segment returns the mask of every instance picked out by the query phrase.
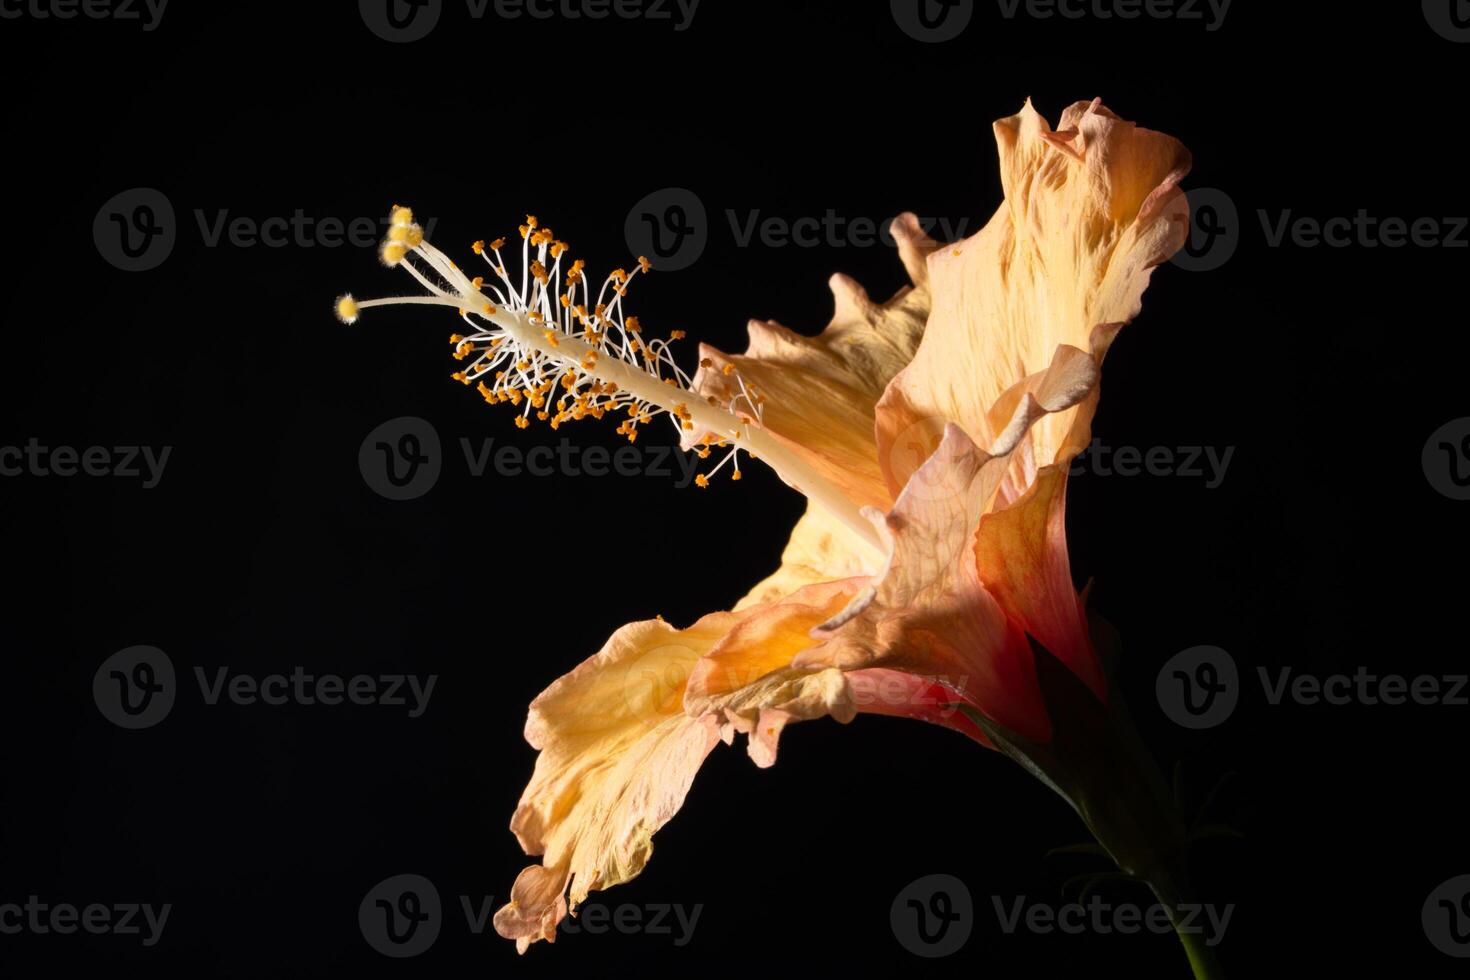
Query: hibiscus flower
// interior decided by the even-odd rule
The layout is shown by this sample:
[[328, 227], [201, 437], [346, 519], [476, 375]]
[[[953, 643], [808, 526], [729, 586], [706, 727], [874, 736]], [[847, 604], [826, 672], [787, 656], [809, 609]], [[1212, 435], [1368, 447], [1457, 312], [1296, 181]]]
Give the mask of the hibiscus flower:
[[492, 403], [515, 404], [520, 426], [615, 414], [629, 439], [659, 415], [673, 420], [685, 449], [719, 459], [700, 484], [752, 453], [810, 499], [775, 570], [733, 607], [679, 628], [658, 619], [631, 623], [532, 702], [524, 734], [540, 755], [510, 826], [526, 852], [541, 859], [522, 871], [493, 923], [521, 949], [555, 936], [558, 923], [589, 895], [637, 876], [652, 855], [652, 837], [680, 808], [706, 755], [741, 734], [756, 765], [772, 766], [786, 725], [826, 716], [846, 723], [862, 712], [908, 717], [949, 727], [1019, 760], [1070, 801], [1119, 863], [1173, 894], [1180, 876], [1176, 821], [1159, 810], [1152, 765], [1115, 723], [1120, 713], [1069, 566], [1064, 514], [1068, 464], [1089, 443], [1104, 357], [1117, 331], [1137, 314], [1151, 271], [1181, 246], [1188, 228], [1180, 182], [1191, 158], [1178, 140], [1122, 120], [1095, 100], [1068, 107], [1055, 130], [1029, 105], [994, 124], [1005, 200], [981, 232], [941, 246], [905, 214], [891, 228], [911, 284], [881, 304], [845, 275], [833, 276], [834, 316], [822, 334], [807, 337], [774, 322], [752, 321], [745, 353], [729, 354], [701, 345], [695, 374], [679, 369], [669, 340], [651, 340], [623, 307], [630, 281], [650, 264], [610, 274], [594, 298], [581, 262], [564, 262], [567, 246], [530, 216], [521, 228], [522, 275], [508, 271], [501, 242], [475, 244], [493, 279], [471, 278], [425, 241], [407, 209], [398, 209], [382, 258], [411, 271], [430, 295], [337, 304], [345, 322], [374, 304], [416, 302], [454, 307], [468, 329], [449, 338], [466, 369], [454, 375]]

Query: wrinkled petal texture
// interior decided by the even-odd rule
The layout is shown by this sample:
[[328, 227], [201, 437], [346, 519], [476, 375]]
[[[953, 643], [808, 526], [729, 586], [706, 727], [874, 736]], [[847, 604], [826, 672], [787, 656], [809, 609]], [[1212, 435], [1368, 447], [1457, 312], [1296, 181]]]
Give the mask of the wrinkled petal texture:
[[[810, 644], [809, 630], [841, 609], [863, 584], [863, 579], [828, 583], [800, 590], [784, 600], [732, 613], [713, 613], [681, 631], [660, 620], [636, 622], [618, 630], [598, 653], [555, 682], [532, 703], [526, 727], [527, 740], [540, 751], [532, 778], [510, 824], [526, 853], [544, 858], [518, 875], [509, 902], [495, 914], [495, 929], [523, 949], [536, 940], [554, 941], [556, 924], [594, 889], [608, 888], [637, 876], [651, 855], [653, 834], [678, 810], [701, 763], [722, 735], [729, 741], [735, 731], [750, 732], [749, 754], [763, 766], [774, 761], [776, 740], [786, 721], [832, 713], [844, 721], [852, 719], [854, 698], [839, 670], [782, 675], [796, 652]], [[686, 694], [698, 705], [686, 711]]]
[[[924, 280], [924, 257], [938, 246], [922, 232], [912, 214], [896, 219], [892, 229], [906, 268], [920, 277], [884, 304], [874, 303], [858, 283], [839, 273], [830, 282], [836, 308], [830, 324], [815, 338], [799, 334], [773, 321], [752, 320], [748, 326], [749, 344], [744, 354], [729, 355], [707, 345], [700, 345], [700, 368], [693, 379], [695, 392], [723, 403], [740, 393], [742, 384], [762, 398], [761, 426], [803, 458], [858, 505], [886, 507], [893, 499], [884, 482], [874, 446], [875, 405], [890, 381], [915, 356], [929, 311], [929, 296]], [[683, 438], [687, 448], [707, 434], [693, 430]]]
[[1103, 698], [1106, 688], [1071, 577], [1065, 534], [1066, 465], [1089, 441], [1100, 390], [1098, 369], [1118, 329], [1137, 314], [1152, 270], [1181, 247], [1188, 231], [1187, 208], [1178, 184], [1189, 170], [1190, 154], [1176, 139], [1120, 119], [1095, 100], [1068, 107], [1056, 131], [1027, 103], [1019, 114], [995, 123], [1005, 200], [985, 228], [968, 240], [935, 250], [927, 261], [933, 309], [915, 359], [891, 382], [875, 412], [879, 462], [890, 490], [904, 488], [936, 450], [946, 425], [959, 424], [975, 443], [1009, 459], [995, 492], [974, 516], [974, 566], [983, 590], [1021, 630], [1037, 639]]
[[[987, 568], [977, 560], [977, 523], [1006, 476], [1009, 460], [981, 450], [958, 425], [947, 425], [938, 448], [911, 477], [890, 513], [869, 512], [890, 544], [890, 560], [867, 588], [838, 616], [818, 629], [814, 636], [825, 641], [797, 655], [796, 667], [882, 668], [898, 670], [944, 685], [991, 719], [1028, 738], [1046, 741], [1052, 732], [1026, 633], [1029, 622], [1011, 603], [1012, 592], [994, 590], [984, 576]], [[999, 540], [1018, 549], [1028, 545], [1043, 550], [1049, 542], [1013, 539], [1036, 530], [1029, 526], [998, 525]], [[1092, 363], [1088, 357], [1059, 353], [1056, 368]], [[1033, 586], [1030, 570], [1015, 569], [1014, 585]], [[1018, 407], [1017, 422], [1045, 417]], [[1062, 595], [1076, 599], [1067, 579]], [[1024, 431], [1010, 426], [1013, 444]], [[1054, 410], [1063, 410], [1074, 402], [1059, 402]]]
[[632, 623], [618, 630], [598, 653], [558, 680], [532, 702], [525, 730], [527, 741], [539, 750], [534, 773], [510, 824], [527, 855], [543, 855], [543, 864], [525, 868], [514, 884], [510, 903], [497, 912], [494, 923], [500, 935], [515, 939], [522, 951], [535, 939], [554, 940], [556, 925], [569, 909], [564, 895], [571, 884], [573, 910], [592, 887], [607, 887], [638, 875], [651, 854], [651, 835], [677, 811], [698, 768], [719, 737], [712, 722], [687, 716], [682, 709], [683, 688], [696, 660], [711, 649], [736, 621], [735, 614], [715, 613], [680, 631], [659, 620]]
[[[636, 877], [652, 854], [651, 836], [678, 811], [703, 760], [718, 741], [743, 734], [756, 765], [774, 764], [782, 731], [791, 722], [829, 716], [845, 723], [861, 711], [927, 720], [990, 743], [960, 707], [970, 707], [1026, 738], [1048, 740], [1053, 729], [1037, 682], [1032, 637], [1061, 659], [1102, 698], [1107, 690], [1071, 577], [1065, 534], [1066, 465], [1087, 443], [1099, 395], [1101, 362], [1118, 329], [1135, 315], [1152, 269], [1180, 247], [1188, 228], [1180, 182], [1190, 155], [1176, 140], [1121, 120], [1095, 101], [1067, 108], [1056, 131], [1030, 107], [995, 124], [1006, 201], [977, 236], [940, 247], [906, 214], [892, 228], [912, 285], [880, 305], [846, 276], [833, 277], [834, 317], [822, 334], [808, 338], [771, 321], [751, 321], [749, 349], [734, 356], [703, 346], [694, 391], [723, 403], [745, 390], [762, 396], [762, 426], [860, 505], [889, 548], [879, 559], [847, 527], [813, 505], [796, 525], [778, 568], [727, 612], [710, 614], [683, 630], [658, 620], [630, 624], [532, 703], [525, 736], [541, 754], [511, 824], [525, 852], [543, 859], [521, 872], [494, 926], [520, 948], [555, 937], [556, 927], [589, 893]], [[688, 432], [686, 447], [708, 434]]]
[[[1189, 152], [1175, 139], [1120, 119], [1096, 102], [1071, 105], [1055, 132], [1028, 102], [1019, 114], [995, 123], [1005, 200], [987, 225], [972, 238], [935, 250], [928, 260], [933, 309], [915, 359], [893, 380], [878, 410], [879, 459], [889, 488], [896, 494], [928, 452], [894, 450], [895, 444], [927, 434], [927, 451], [938, 444], [940, 419], [959, 423], [978, 445], [990, 448], [1000, 435], [988, 413], [1015, 384], [1043, 370], [1061, 344], [1102, 355], [1094, 343], [1097, 326], [1127, 323], [1137, 312], [1152, 269], [1183, 245], [1188, 219], [1178, 185], [1190, 166]], [[1056, 461], [1081, 437], [1077, 415], [1090, 416], [1094, 403], [1084, 402], [1071, 412], [1040, 420], [1024, 452], [1039, 467]]]

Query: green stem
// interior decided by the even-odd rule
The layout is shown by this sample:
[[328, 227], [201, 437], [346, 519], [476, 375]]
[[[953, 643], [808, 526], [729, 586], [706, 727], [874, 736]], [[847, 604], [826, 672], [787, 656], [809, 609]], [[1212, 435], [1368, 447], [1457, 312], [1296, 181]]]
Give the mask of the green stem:
[[1224, 977], [1223, 969], [1219, 964], [1212, 950], [1197, 932], [1178, 933], [1196, 979], [1197, 980], [1216, 980]]
[[1107, 728], [1111, 739], [1109, 786], [1102, 798], [1110, 804], [1080, 811], [1099, 843], [1105, 847], [1121, 868], [1146, 881], [1167, 912], [1190, 963], [1195, 980], [1223, 980], [1225, 972], [1196, 922], [1186, 928], [1180, 917], [1183, 906], [1197, 904], [1184, 863], [1188, 840], [1174, 797], [1152, 757], [1136, 731], [1120, 696], [1109, 707]]
[[1120, 694], [1115, 687], [1104, 704], [1065, 666], [1038, 647], [1038, 677], [1053, 725], [1052, 737], [1046, 743], [1027, 739], [993, 722], [982, 713], [961, 705], [961, 710], [983, 730], [993, 745], [1067, 800], [1121, 871], [1148, 884], [1168, 914], [1188, 958], [1195, 980], [1223, 980], [1225, 973], [1195, 921], [1186, 926], [1181, 920], [1181, 905], [1198, 903], [1190, 889], [1184, 863], [1189, 838], [1172, 793], [1135, 728]]
[[1225, 975], [1222, 967], [1203, 933], [1199, 931], [1197, 926], [1187, 929], [1181, 927], [1179, 912], [1183, 905], [1195, 903], [1182, 867], [1171, 872], [1161, 871], [1149, 878], [1148, 882], [1156, 897], [1169, 913], [1171, 922], [1188, 958], [1195, 980], [1223, 980]]

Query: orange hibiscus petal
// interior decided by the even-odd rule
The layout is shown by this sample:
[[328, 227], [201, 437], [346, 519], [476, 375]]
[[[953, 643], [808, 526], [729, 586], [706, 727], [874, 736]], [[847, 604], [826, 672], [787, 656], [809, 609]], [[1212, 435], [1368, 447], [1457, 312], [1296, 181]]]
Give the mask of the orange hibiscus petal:
[[849, 685], [841, 671], [792, 669], [793, 660], [814, 643], [810, 631], [842, 610], [867, 582], [863, 577], [806, 588], [780, 602], [768, 605], [742, 620], [694, 667], [685, 696], [685, 709], [691, 716], [716, 719], [727, 742], [738, 732], [748, 735], [748, 754], [761, 768], [774, 764], [779, 736], [787, 723], [830, 715], [843, 723], [850, 721], [857, 711]]
[[[527, 854], [544, 856], [542, 865], [528, 867], [516, 880], [510, 903], [497, 912], [494, 923], [500, 935], [516, 939], [521, 951], [538, 939], [553, 940], [557, 922], [594, 888], [604, 888], [636, 877], [652, 853], [651, 836], [678, 810], [700, 764], [719, 738], [713, 723], [686, 716], [681, 708], [684, 685], [692, 666], [738, 621], [734, 614], [719, 613], [704, 617], [687, 630], [677, 630], [660, 620], [637, 622], [617, 630], [601, 651], [555, 682], [532, 703], [526, 727], [526, 739], [540, 751], [532, 778], [510, 824]], [[570, 903], [562, 896], [570, 886]]]
[[[979, 445], [991, 446], [999, 435], [987, 413], [1017, 383], [1043, 369], [1060, 345], [1094, 351], [1094, 327], [1125, 323], [1135, 315], [1152, 270], [1182, 245], [1188, 227], [1179, 184], [1189, 167], [1189, 152], [1175, 139], [1122, 120], [1094, 101], [1069, 107], [1056, 133], [1028, 102], [1019, 114], [995, 123], [1005, 201], [980, 233], [931, 254], [928, 267], [934, 307], [914, 361], [894, 379], [878, 411], [893, 416], [880, 427], [880, 461], [895, 454], [888, 440], [935, 416], [959, 423]], [[1088, 403], [1041, 421], [1032, 432], [1032, 452], [1039, 466], [1056, 461], [1074, 427], [1075, 415], [1092, 411]]]
[[[874, 442], [874, 407], [892, 377], [911, 360], [920, 340], [929, 310], [928, 292], [920, 279], [885, 303], [874, 303], [856, 282], [840, 273], [830, 280], [836, 308], [831, 322], [821, 334], [809, 338], [772, 321], [751, 320], [748, 347], [743, 355], [727, 355], [708, 345], [700, 345], [700, 366], [693, 383], [695, 392], [724, 404], [741, 393], [741, 383], [762, 397], [762, 427], [808, 461], [817, 471], [859, 505], [886, 506], [889, 501], [878, 464]], [[901, 257], [911, 274], [923, 272], [923, 257], [938, 246], [922, 232], [911, 214], [893, 223]], [[686, 448], [696, 444], [706, 433], [691, 430], [683, 437]]]
[[1050, 727], [1037, 684], [1028, 642], [1019, 625], [984, 587], [973, 557], [976, 524], [1003, 480], [1009, 460], [984, 453], [957, 425], [947, 425], [939, 447], [909, 480], [891, 512], [880, 519], [892, 546], [890, 561], [868, 593], [814, 634], [825, 642], [799, 654], [796, 667], [883, 668], [898, 670], [946, 685], [1000, 724], [1039, 740], [1049, 738]]
[[1081, 678], [1102, 701], [1107, 699], [1107, 685], [1089, 639], [1084, 606], [1072, 583], [1065, 531], [1065, 498], [1067, 462], [1042, 467], [1033, 483], [1015, 503], [982, 517], [975, 541], [976, 569], [985, 587], [1029, 633]]
[[625, 882], [639, 874], [652, 853], [652, 835], [678, 811], [702, 762], [724, 732], [727, 742], [736, 730], [752, 732], [751, 755], [761, 763], [774, 758], [775, 736], [768, 731], [798, 717], [810, 717], [852, 701], [838, 672], [827, 678], [794, 678], [787, 686], [771, 683], [745, 688], [727, 704], [686, 712], [685, 700], [692, 676], [702, 687], [708, 679], [739, 677], [759, 682], [788, 664], [797, 650], [812, 643], [808, 630], [840, 609], [862, 585], [862, 579], [804, 588], [783, 601], [731, 613], [712, 613], [682, 631], [660, 620], [636, 622], [617, 630], [601, 651], [552, 684], [531, 705], [525, 737], [541, 753], [510, 825], [526, 853], [544, 858], [518, 875], [509, 903], [495, 914], [496, 930], [523, 950], [539, 939], [553, 940], [557, 923], [592, 891]]

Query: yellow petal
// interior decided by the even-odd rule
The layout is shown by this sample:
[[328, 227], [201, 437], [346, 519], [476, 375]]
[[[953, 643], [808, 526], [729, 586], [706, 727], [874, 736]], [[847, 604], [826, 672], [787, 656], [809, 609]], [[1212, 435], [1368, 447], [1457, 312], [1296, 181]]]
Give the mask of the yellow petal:
[[866, 579], [853, 579], [806, 588], [779, 603], [769, 604], [737, 625], [694, 667], [685, 696], [685, 709], [690, 716], [715, 718], [721, 724], [721, 734], [728, 743], [736, 732], [748, 734], [748, 754], [761, 768], [774, 764], [780, 732], [789, 722], [831, 715], [845, 724], [858, 710], [846, 678], [840, 670], [792, 670], [792, 660], [814, 643], [810, 632], [842, 609], [866, 583]]
[[714, 696], [691, 698], [689, 710], [704, 712], [704, 717], [719, 721], [721, 735], [727, 743], [738, 733], [747, 735], [747, 755], [762, 769], [775, 764], [780, 736], [788, 723], [830, 716], [843, 723], [851, 721], [858, 711], [858, 702], [845, 672], [835, 669], [795, 669], [785, 665], [743, 687]]
[[[1189, 153], [1177, 140], [1121, 120], [1096, 102], [1075, 104], [1064, 113], [1056, 133], [1028, 102], [1019, 114], [995, 123], [1005, 200], [987, 225], [973, 237], [934, 252], [928, 263], [933, 306], [926, 332], [912, 363], [894, 379], [878, 412], [892, 415], [881, 431], [892, 438], [937, 417], [959, 423], [979, 445], [990, 447], [999, 435], [987, 413], [1015, 384], [1043, 370], [1061, 344], [1101, 355], [1094, 328], [1125, 323], [1135, 315], [1152, 269], [1181, 246], [1188, 229], [1179, 183], [1189, 168]], [[1064, 451], [1080, 415], [1091, 415], [1090, 401], [1042, 421], [1031, 432], [1031, 451], [1038, 466], [1055, 462]], [[894, 455], [891, 444], [880, 442], [880, 461]], [[901, 472], [888, 477], [902, 485]]]
[[739, 619], [734, 614], [717, 612], [680, 631], [659, 620], [633, 623], [618, 630], [598, 653], [555, 682], [532, 703], [526, 727], [526, 739], [540, 751], [531, 780], [510, 824], [527, 854], [544, 856], [542, 865], [529, 867], [517, 878], [509, 903], [495, 914], [495, 927], [502, 936], [516, 939], [521, 950], [538, 939], [554, 940], [556, 924], [568, 910], [563, 896], [570, 885], [572, 911], [592, 888], [604, 888], [636, 877], [651, 856], [651, 836], [677, 811], [701, 762], [719, 738], [713, 722], [689, 717], [682, 711], [682, 697], [690, 669]]
[[[911, 360], [919, 342], [929, 310], [928, 292], [922, 281], [924, 256], [938, 246], [920, 230], [912, 214], [894, 221], [894, 231], [905, 267], [921, 278], [883, 304], [874, 303], [858, 283], [839, 273], [829, 281], [836, 304], [832, 321], [818, 337], [804, 336], [773, 321], [750, 321], [748, 349], [742, 355], [728, 355], [704, 344], [700, 349], [701, 367], [694, 379], [694, 390], [723, 404], [741, 393], [740, 382], [762, 397], [762, 427], [799, 454], [858, 505], [886, 506], [890, 500], [878, 463], [874, 439], [874, 407], [892, 377]], [[689, 432], [684, 443], [690, 446], [705, 433]]]
[[[510, 902], [495, 914], [495, 927], [502, 936], [516, 939], [521, 951], [539, 939], [554, 940], [556, 924], [594, 889], [608, 888], [639, 875], [652, 853], [651, 836], [678, 811], [701, 763], [723, 732], [728, 740], [736, 723], [713, 709], [686, 713], [684, 701], [690, 678], [704, 658], [725, 647], [756, 652], [766, 660], [740, 668], [753, 680], [788, 664], [796, 651], [809, 644], [808, 629], [839, 610], [862, 584], [857, 582], [827, 584], [799, 591], [782, 602], [751, 607], [739, 613], [713, 613], [681, 631], [660, 620], [637, 622], [617, 630], [601, 651], [555, 682], [532, 703], [526, 727], [526, 739], [540, 751], [532, 778], [510, 823], [527, 855], [543, 855], [542, 863], [522, 870], [513, 887]], [[771, 708], [802, 713], [801, 701], [814, 695], [771, 690]]]
[[[1068, 345], [1059, 345], [1046, 369], [1028, 376], [1004, 392], [984, 415], [987, 429], [994, 434], [989, 445], [991, 454], [1012, 456], [1004, 501], [1012, 498], [1028, 484], [1035, 471], [1035, 433], [1051, 416], [1062, 414], [1072, 420], [1065, 442], [1073, 453], [1086, 445], [1090, 430], [1090, 407], [1095, 405], [1100, 374], [1097, 347], [1090, 353]], [[916, 416], [917, 410], [892, 388], [877, 413], [878, 441], [888, 448], [882, 457], [886, 479], [897, 495], [935, 450], [947, 428], [957, 423], [940, 416]], [[1088, 410], [1085, 415], [1071, 409], [1079, 405]], [[1099, 342], [1112, 333], [1097, 331]]]

